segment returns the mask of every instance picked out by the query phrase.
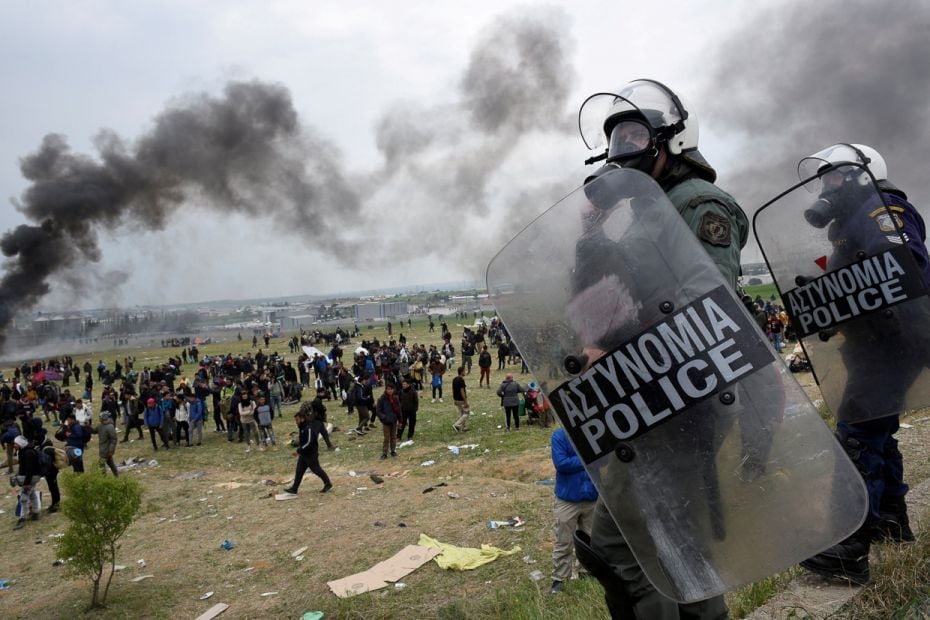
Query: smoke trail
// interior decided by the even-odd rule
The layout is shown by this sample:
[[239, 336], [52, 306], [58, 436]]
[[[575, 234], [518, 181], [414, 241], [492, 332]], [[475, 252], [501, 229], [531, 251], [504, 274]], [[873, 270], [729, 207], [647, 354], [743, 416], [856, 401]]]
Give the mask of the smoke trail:
[[930, 198], [926, 185], [927, 149], [930, 139], [930, 31], [930, 4], [919, 0], [905, 0], [887, 3], [852, 0], [841, 4], [797, 2], [754, 15], [714, 51], [707, 89], [700, 99], [707, 118], [718, 130], [732, 131], [746, 140], [738, 169], [721, 170], [722, 184], [735, 194], [749, 212], [797, 181], [796, 168], [800, 158], [836, 142], [859, 142], [875, 147], [887, 160], [890, 178], [918, 204]]
[[[404, 229], [404, 238], [427, 240], [423, 249], [461, 267], [473, 266], [471, 277], [480, 277], [491, 255], [526, 222], [515, 214], [550, 205], [578, 183], [577, 177], [563, 184], [513, 175], [514, 160], [525, 158], [544, 164], [547, 137], [575, 136], [574, 118], [567, 101], [576, 75], [569, 58], [574, 44], [566, 31], [570, 18], [560, 9], [537, 9], [529, 16], [524, 9], [498, 17], [481, 32], [452, 99], [428, 106], [408, 102], [392, 107], [379, 121], [376, 128], [377, 143], [386, 163], [367, 205], [374, 212], [391, 212]], [[508, 200], [505, 218], [495, 217], [493, 205]], [[447, 243], [450, 233], [457, 233], [464, 243]], [[390, 206], [403, 203], [402, 211]], [[531, 194], [537, 202], [527, 203]]]
[[231, 211], [258, 216], [274, 213], [274, 223], [285, 230], [296, 231], [325, 249], [340, 249], [343, 262], [351, 266], [357, 253], [351, 250], [351, 240], [331, 234], [358, 214], [361, 204], [343, 176], [335, 148], [301, 128], [288, 91], [281, 86], [254, 82], [228, 84], [220, 98], [202, 94], [180, 99], [156, 118], [153, 129], [130, 146], [112, 132], [102, 131], [95, 140], [98, 158], [72, 153], [64, 137], [54, 134], [47, 135], [36, 152], [21, 159], [21, 174], [32, 183], [14, 204], [35, 225], [20, 225], [0, 237], [0, 250], [8, 259], [0, 285], [0, 331], [7, 326], [18, 311], [31, 307], [50, 290], [51, 281], [82, 262], [97, 262], [101, 257], [96, 231], [130, 225], [140, 229], [163, 229], [177, 210], [193, 200], [221, 213]]
[[[561, 10], [541, 10], [528, 17], [519, 11], [499, 18], [482, 31], [452, 100], [426, 106], [404, 101], [390, 106], [375, 127], [375, 141], [385, 160], [382, 168], [366, 174], [356, 172], [350, 182], [337, 150], [299, 121], [288, 91], [282, 86], [255, 81], [230, 83], [219, 98], [201, 93], [180, 98], [155, 118], [153, 129], [130, 144], [112, 132], [102, 130], [95, 140], [96, 157], [73, 153], [62, 135], [48, 134], [37, 151], [20, 160], [22, 175], [32, 183], [15, 204], [30, 222], [0, 237], [0, 249], [8, 259], [0, 284], [0, 334], [17, 313], [33, 306], [56, 284], [82, 273], [81, 266], [101, 260], [97, 231], [133, 227], [133, 231], [165, 229], [179, 209], [204, 207], [216, 211], [273, 217], [274, 224], [325, 251], [348, 269], [359, 268], [372, 252], [363, 252], [360, 231], [388, 220], [403, 227], [389, 230], [388, 242], [369, 245], [377, 257], [399, 262], [426, 255], [453, 262], [460, 253], [478, 276], [503, 237], [519, 228], [488, 224], [492, 203], [501, 202], [497, 193], [490, 197], [488, 188], [518, 154], [533, 153], [533, 141], [544, 135], [573, 133], [572, 117], [565, 108], [574, 73], [568, 59], [567, 17]], [[515, 187], [509, 193], [518, 209], [527, 210], [527, 195], [534, 194], [542, 207], [566, 191], [547, 180], [531, 190]], [[467, 244], [448, 243], [449, 235], [436, 230], [440, 222], [454, 235], [466, 231]], [[407, 253], [397, 250], [404, 240], [435, 240], [439, 243], [418, 243]]]

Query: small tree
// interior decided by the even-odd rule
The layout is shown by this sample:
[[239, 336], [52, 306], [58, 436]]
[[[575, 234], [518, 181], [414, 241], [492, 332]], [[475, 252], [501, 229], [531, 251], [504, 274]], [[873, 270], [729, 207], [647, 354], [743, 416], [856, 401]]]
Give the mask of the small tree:
[[[68, 567], [72, 573], [90, 577], [93, 583], [91, 608], [104, 607], [115, 568], [117, 543], [137, 516], [141, 507], [143, 491], [142, 485], [135, 479], [129, 476], [111, 477], [95, 470], [81, 474], [65, 473], [61, 478], [63, 487], [68, 497], [62, 503], [61, 510], [71, 522], [60, 542], [60, 557], [69, 558]], [[109, 571], [101, 597], [100, 584], [107, 566]]]

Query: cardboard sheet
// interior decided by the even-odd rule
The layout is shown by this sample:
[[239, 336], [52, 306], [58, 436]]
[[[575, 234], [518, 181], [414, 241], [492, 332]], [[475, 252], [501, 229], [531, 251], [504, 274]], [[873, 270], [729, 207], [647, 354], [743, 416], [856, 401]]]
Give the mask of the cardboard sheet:
[[435, 557], [441, 551], [437, 549], [416, 545], [409, 545], [388, 559], [383, 561], [360, 573], [332, 581], [327, 583], [332, 592], [341, 598], [346, 598], [385, 587], [390, 583], [398, 581]]

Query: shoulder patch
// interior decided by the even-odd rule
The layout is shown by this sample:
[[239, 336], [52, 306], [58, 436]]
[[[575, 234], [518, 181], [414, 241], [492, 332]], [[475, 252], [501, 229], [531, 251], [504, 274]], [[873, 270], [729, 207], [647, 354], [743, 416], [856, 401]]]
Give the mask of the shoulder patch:
[[877, 210], [870, 215], [876, 222], [882, 232], [893, 232], [904, 227], [904, 223], [900, 216], [896, 213], [890, 213], [884, 210]]
[[698, 229], [698, 237], [703, 241], [716, 246], [725, 247], [729, 247], [731, 242], [731, 223], [727, 218], [719, 214], [711, 212], [707, 212], [701, 217]]

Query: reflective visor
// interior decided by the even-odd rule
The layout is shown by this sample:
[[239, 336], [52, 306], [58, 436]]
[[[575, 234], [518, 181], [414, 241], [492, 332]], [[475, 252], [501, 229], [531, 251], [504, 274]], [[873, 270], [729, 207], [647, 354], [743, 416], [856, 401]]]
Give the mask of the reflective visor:
[[621, 121], [612, 129], [608, 149], [609, 154], [611, 159], [631, 157], [645, 152], [653, 148], [654, 142], [651, 128], [643, 121], [631, 119]]
[[[850, 172], [849, 168], [830, 171], [832, 167], [844, 162], [861, 163], [859, 155], [856, 150], [845, 144], [837, 144], [824, 149], [801, 160], [798, 166], [798, 175], [800, 180], [804, 181], [811, 178], [804, 186], [810, 193], [820, 193], [825, 185], [827, 189], [838, 187]], [[831, 176], [830, 180], [826, 176]]]

